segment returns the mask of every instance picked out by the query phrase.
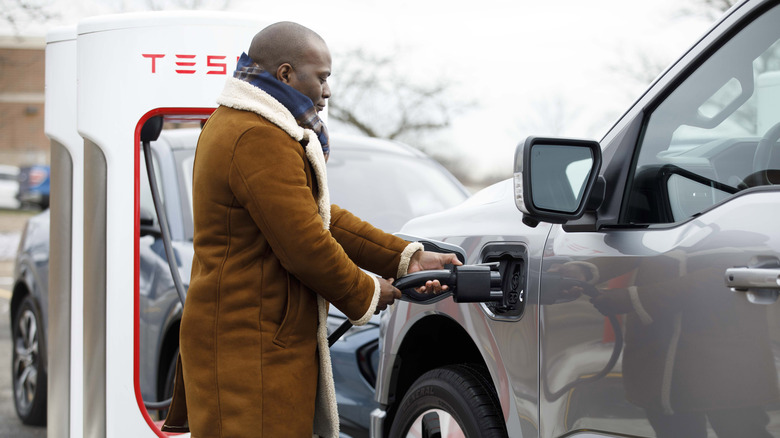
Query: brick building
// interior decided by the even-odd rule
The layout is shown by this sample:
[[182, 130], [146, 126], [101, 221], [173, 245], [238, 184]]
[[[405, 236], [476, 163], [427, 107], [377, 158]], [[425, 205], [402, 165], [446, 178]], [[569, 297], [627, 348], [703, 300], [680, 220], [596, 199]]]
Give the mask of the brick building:
[[44, 95], [45, 39], [41, 37], [0, 36], [0, 163], [17, 165], [42, 164], [49, 164], [49, 141], [44, 132]]

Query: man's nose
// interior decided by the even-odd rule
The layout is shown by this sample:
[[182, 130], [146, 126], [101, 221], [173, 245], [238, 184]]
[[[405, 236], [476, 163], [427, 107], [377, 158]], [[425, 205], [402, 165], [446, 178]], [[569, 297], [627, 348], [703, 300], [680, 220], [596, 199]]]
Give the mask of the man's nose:
[[322, 95], [323, 99], [327, 99], [331, 97], [331, 92], [329, 84], [326, 81], [323, 86]]

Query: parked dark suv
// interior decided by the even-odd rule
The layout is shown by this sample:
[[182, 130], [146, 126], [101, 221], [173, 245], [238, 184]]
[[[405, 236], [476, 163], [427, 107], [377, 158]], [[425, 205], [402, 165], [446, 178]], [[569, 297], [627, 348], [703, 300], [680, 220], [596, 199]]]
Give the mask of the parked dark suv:
[[780, 1], [748, 0], [733, 7], [702, 39], [658, 78], [600, 142], [559, 138], [529, 138], [517, 147], [514, 178], [485, 189], [455, 209], [410, 221], [401, 232], [457, 246], [469, 264], [497, 263], [501, 277], [500, 302], [459, 305], [449, 298], [430, 305], [398, 303], [383, 318], [382, 352], [377, 385], [379, 408], [372, 413], [373, 438], [417, 436], [465, 437], [780, 437], [780, 305], [777, 301], [780, 285]]

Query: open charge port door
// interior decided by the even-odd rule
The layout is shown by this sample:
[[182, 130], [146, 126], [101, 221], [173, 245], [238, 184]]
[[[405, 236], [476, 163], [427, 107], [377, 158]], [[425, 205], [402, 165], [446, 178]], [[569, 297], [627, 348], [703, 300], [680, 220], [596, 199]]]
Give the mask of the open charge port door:
[[504, 318], [519, 319], [523, 313], [527, 299], [526, 295], [527, 277], [527, 248], [521, 244], [509, 244], [502, 243], [487, 245], [483, 250], [481, 256], [482, 263], [498, 263], [502, 283], [503, 301], [482, 303], [484, 307], [496, 318]]

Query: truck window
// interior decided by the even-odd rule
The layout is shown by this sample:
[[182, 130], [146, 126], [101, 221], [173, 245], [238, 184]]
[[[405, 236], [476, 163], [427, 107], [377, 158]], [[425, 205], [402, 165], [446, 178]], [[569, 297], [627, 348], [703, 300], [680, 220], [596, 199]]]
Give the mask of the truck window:
[[642, 135], [629, 186], [628, 201], [622, 213], [623, 223], [638, 224], [674, 223], [686, 220], [746, 189], [759, 185], [780, 184], [780, 146], [776, 145], [778, 129], [771, 129], [780, 123], [780, 25], [780, 7], [776, 6], [746, 26], [690, 74], [649, 116]]

